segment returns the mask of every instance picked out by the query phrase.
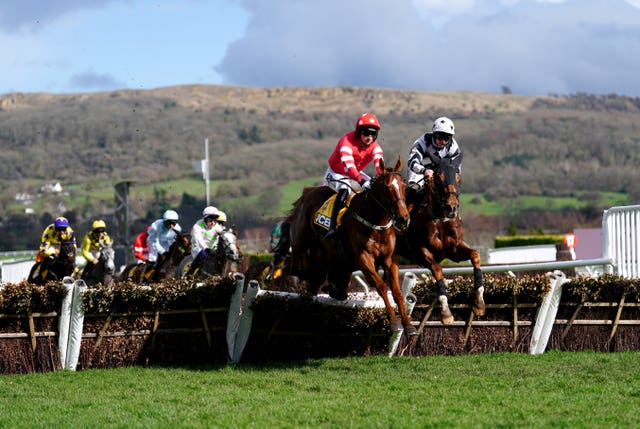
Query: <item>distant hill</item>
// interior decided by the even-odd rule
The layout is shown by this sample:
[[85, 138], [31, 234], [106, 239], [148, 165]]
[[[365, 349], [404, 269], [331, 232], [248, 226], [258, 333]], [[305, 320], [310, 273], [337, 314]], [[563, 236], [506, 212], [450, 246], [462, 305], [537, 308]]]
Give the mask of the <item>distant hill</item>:
[[628, 193], [630, 202], [640, 200], [640, 99], [614, 95], [596, 96], [588, 95], [529, 97], [506, 94], [407, 91], [350, 87], [324, 88], [260, 88], [200, 85], [68, 95], [11, 93], [0, 95], [0, 191], [4, 207], [20, 192], [32, 192], [47, 182], [58, 181], [64, 184], [92, 184], [133, 179], [138, 185], [194, 176], [194, 163], [204, 157], [204, 139], [209, 138], [212, 159], [211, 180], [227, 180], [215, 199], [253, 197], [258, 202], [289, 182], [322, 175], [329, 154], [342, 134], [353, 128], [356, 117], [367, 110], [378, 114], [382, 124], [380, 139], [387, 159], [406, 158], [413, 140], [429, 129], [434, 118], [445, 114], [455, 121], [457, 138], [464, 151], [463, 192], [484, 194], [488, 201], [508, 201], [516, 195], [550, 196], [573, 196], [603, 191]]

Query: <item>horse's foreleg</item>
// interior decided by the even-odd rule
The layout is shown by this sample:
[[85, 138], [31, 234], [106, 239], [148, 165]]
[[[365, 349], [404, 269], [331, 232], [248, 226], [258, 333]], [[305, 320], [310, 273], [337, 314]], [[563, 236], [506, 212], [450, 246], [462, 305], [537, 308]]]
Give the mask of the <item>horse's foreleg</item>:
[[398, 308], [405, 331], [408, 336], [414, 336], [418, 335], [417, 329], [412, 325], [411, 319], [406, 310], [405, 302], [399, 281], [399, 268], [396, 262], [391, 262], [387, 270], [385, 270], [385, 277], [391, 286], [392, 295]]
[[485, 304], [483, 296], [484, 291], [484, 287], [481, 266], [481, 259], [478, 251], [469, 247], [464, 241], [458, 246], [458, 250], [459, 255], [454, 255], [453, 261], [470, 260], [473, 266], [474, 282], [474, 290], [475, 294], [473, 303], [472, 304], [472, 311], [477, 316], [483, 316], [485, 313]]
[[484, 291], [484, 287], [482, 273], [479, 263], [480, 259], [477, 251], [473, 251], [477, 256], [477, 265], [473, 258], [472, 259], [473, 264], [475, 297], [472, 309], [476, 316], [483, 316], [485, 313], [485, 304], [483, 296]]
[[[383, 299], [393, 331], [399, 327], [398, 319], [395, 311], [390, 302], [387, 292], [387, 285], [383, 279], [379, 276], [372, 257], [364, 254], [360, 256], [359, 266], [362, 272], [368, 285], [374, 285], [378, 294]], [[391, 274], [385, 270], [385, 278], [388, 279]]]
[[450, 310], [448, 303], [448, 298], [446, 294], [446, 290], [445, 283], [443, 278], [439, 279], [441, 280], [437, 280], [436, 284], [438, 288], [438, 299], [440, 303], [441, 307], [441, 322], [446, 325], [454, 323], [454, 317]]

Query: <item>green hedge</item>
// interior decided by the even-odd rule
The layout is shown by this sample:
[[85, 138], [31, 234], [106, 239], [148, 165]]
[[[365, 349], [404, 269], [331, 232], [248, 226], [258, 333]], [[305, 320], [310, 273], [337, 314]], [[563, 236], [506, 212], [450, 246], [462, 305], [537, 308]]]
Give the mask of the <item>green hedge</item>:
[[266, 262], [270, 262], [274, 254], [270, 253], [256, 253], [258, 254], [254, 254], [244, 255], [249, 257], [249, 265], [252, 265], [258, 263]]
[[[183, 280], [168, 281], [148, 287], [143, 287], [129, 282], [119, 283], [112, 288], [89, 289], [84, 295], [83, 306], [86, 313], [105, 313], [162, 309], [195, 308], [202, 306], [224, 306], [229, 304], [230, 298], [235, 288], [235, 283], [231, 278], [213, 277], [199, 283]], [[640, 302], [640, 278], [628, 279], [614, 275], [604, 275], [597, 278], [579, 277], [573, 279], [563, 285], [562, 302], [618, 302], [624, 294], [626, 302]], [[0, 291], [0, 313], [5, 314], [59, 311], [66, 289], [59, 283], [51, 282], [43, 287], [22, 282], [17, 284], [6, 284]], [[522, 275], [514, 278], [503, 274], [484, 274], [485, 301], [496, 303], [511, 303], [516, 295], [519, 302], [539, 303], [549, 288], [549, 282], [544, 274]], [[473, 276], [457, 276], [447, 287], [449, 298], [458, 302], [468, 302], [473, 295]], [[437, 288], [434, 283], [418, 282], [413, 291], [419, 302], [431, 302], [437, 294]]]
[[564, 235], [557, 234], [555, 235], [546, 235], [514, 236], [499, 236], [494, 239], [494, 248], [500, 248], [524, 246], [564, 243]]

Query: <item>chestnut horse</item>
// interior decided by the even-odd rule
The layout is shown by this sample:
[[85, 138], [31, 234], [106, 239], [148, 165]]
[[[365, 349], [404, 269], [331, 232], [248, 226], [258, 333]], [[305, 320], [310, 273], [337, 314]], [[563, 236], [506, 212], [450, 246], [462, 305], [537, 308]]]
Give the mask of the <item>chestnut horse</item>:
[[[308, 282], [308, 291], [316, 295], [323, 283], [328, 282], [326, 289], [331, 297], [341, 300], [347, 299], [347, 288], [354, 270], [361, 270], [368, 284], [373, 285], [384, 301], [393, 330], [400, 330], [403, 324], [408, 335], [416, 335], [417, 331], [406, 311], [399, 281], [399, 268], [395, 257], [396, 227], [400, 232], [408, 227], [409, 214], [406, 204], [405, 183], [401, 175], [402, 163], [400, 157], [394, 168], [386, 167], [383, 160], [380, 164], [381, 174], [371, 180], [371, 188], [355, 194], [348, 203], [339, 228], [340, 234], [336, 240], [325, 239], [326, 225], [320, 227], [315, 221], [319, 217], [318, 210], [336, 192], [326, 186], [305, 188], [302, 195], [295, 203], [292, 211], [288, 218], [291, 253], [290, 274]], [[401, 322], [397, 317], [387, 294], [388, 286], [399, 311]], [[384, 281], [378, 273], [379, 266], [384, 270]]]
[[459, 194], [460, 176], [457, 168], [447, 157], [440, 162], [431, 179], [426, 181], [423, 192], [417, 195], [411, 210], [411, 221], [407, 233], [399, 237], [396, 250], [398, 255], [404, 256], [412, 262], [431, 270], [436, 280], [441, 308], [441, 319], [444, 324], [451, 324], [454, 319], [449, 308], [441, 261], [447, 258], [456, 262], [470, 260], [473, 266], [475, 298], [472, 307], [474, 314], [480, 316], [486, 311], [483, 296], [484, 290], [479, 252], [468, 245], [464, 240], [461, 220], [459, 216]]

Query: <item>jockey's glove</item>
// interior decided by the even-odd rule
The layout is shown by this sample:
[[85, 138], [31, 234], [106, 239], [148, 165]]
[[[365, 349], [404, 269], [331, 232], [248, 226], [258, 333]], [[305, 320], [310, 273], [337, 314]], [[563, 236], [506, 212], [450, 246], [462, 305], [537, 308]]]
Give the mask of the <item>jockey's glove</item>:
[[362, 179], [359, 183], [362, 189], [365, 190], [370, 189], [371, 187], [370, 181], [365, 179]]

